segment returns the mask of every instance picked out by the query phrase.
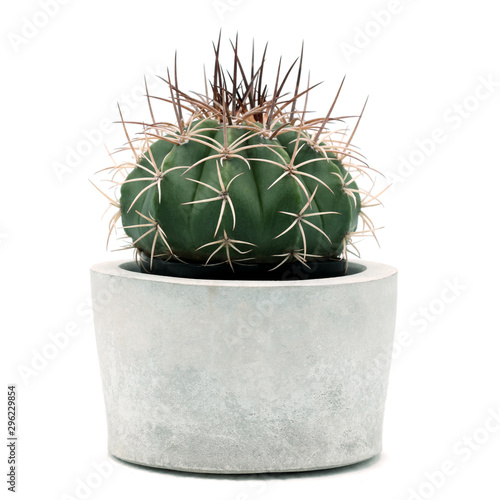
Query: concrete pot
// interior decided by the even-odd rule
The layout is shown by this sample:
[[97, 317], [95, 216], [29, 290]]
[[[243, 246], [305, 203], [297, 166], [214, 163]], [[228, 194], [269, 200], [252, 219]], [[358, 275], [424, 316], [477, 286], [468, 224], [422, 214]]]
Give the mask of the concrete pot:
[[141, 274], [133, 262], [112, 262], [95, 265], [91, 270], [96, 335], [107, 417], [109, 450], [112, 455], [130, 462], [156, 467], [195, 472], [216, 473], [247, 473], [301, 471], [338, 467], [368, 459], [381, 452], [383, 417], [395, 324], [397, 271], [388, 265], [357, 260], [349, 264], [349, 274], [342, 277], [296, 281], [225, 281], [178, 278]]

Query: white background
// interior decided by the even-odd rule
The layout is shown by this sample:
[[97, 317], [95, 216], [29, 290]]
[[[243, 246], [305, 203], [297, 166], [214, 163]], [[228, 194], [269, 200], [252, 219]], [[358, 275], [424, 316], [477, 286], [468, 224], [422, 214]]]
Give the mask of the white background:
[[[7, 383], [18, 384], [19, 475], [17, 499], [48, 499], [83, 498], [87, 480], [92, 484], [87, 498], [198, 498], [219, 500], [331, 498], [388, 500], [500, 498], [500, 423], [493, 424], [493, 415], [500, 419], [497, 231], [498, 223], [500, 85], [498, 12], [492, 0], [456, 1], [448, 0], [306, 1], [235, 0], [167, 2], [163, 0], [47, 1], [50, 16], [43, 15], [42, 1], [27, 0], [5, 4], [1, 21], [1, 114], [2, 160], [0, 188], [2, 367], [4, 401]], [[343, 74], [348, 74], [338, 112], [358, 113], [367, 94], [371, 97], [355, 141], [375, 168], [384, 172], [395, 184], [384, 196], [385, 208], [374, 212], [382, 248], [367, 240], [359, 244], [363, 258], [390, 263], [399, 269], [399, 302], [395, 352], [388, 395], [383, 453], [379, 458], [358, 466], [316, 473], [221, 478], [150, 470], [131, 466], [107, 457], [104, 413], [89, 301], [89, 266], [95, 262], [128, 256], [105, 251], [106, 219], [100, 219], [107, 203], [88, 181], [95, 171], [110, 165], [103, 143], [114, 149], [125, 141], [117, 125], [104, 133], [98, 131], [103, 122], [117, 120], [116, 101], [121, 101], [128, 119], [146, 119], [146, 104], [140, 89], [145, 73], [155, 94], [165, 95], [165, 89], [152, 75], [164, 73], [178, 48], [181, 84], [191, 90], [202, 90], [202, 64], [212, 65], [212, 43], [222, 26], [225, 53], [230, 51], [227, 39], [239, 31], [241, 47], [248, 50], [253, 36], [259, 49], [269, 39], [269, 69], [281, 54], [291, 64], [305, 39], [305, 67], [311, 69], [313, 81], [324, 81], [311, 98], [312, 108], [325, 114]], [[77, 328], [65, 347], [53, 353], [53, 335]], [[61, 176], [60, 166], [68, 163], [69, 149], [84, 151]], [[113, 472], [96, 476], [94, 463], [110, 462]], [[438, 472], [446, 461], [451, 471], [445, 478]], [[6, 471], [6, 447], [0, 457]]]

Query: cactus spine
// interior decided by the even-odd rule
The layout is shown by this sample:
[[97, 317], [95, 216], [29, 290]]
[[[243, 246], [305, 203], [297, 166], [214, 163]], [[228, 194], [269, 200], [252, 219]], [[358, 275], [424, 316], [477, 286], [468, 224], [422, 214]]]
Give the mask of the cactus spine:
[[[357, 186], [356, 178], [367, 175], [369, 168], [350, 143], [363, 112], [349, 138], [344, 131], [329, 131], [329, 125], [341, 123], [333, 114], [343, 81], [326, 117], [310, 120], [307, 111], [307, 97], [312, 88], [308, 82], [305, 90], [300, 90], [303, 52], [283, 76], [280, 60], [272, 92], [263, 83], [266, 50], [257, 69], [253, 51], [250, 70], [245, 72], [239, 57], [237, 39], [234, 48], [233, 70], [227, 80], [220, 61], [220, 37], [215, 52], [213, 79], [209, 82], [205, 79], [205, 94], [188, 94], [179, 89], [176, 59], [174, 75], [166, 78], [168, 96], [160, 99], [173, 105], [175, 124], [158, 121], [153, 112], [153, 98], [145, 87], [152, 119], [135, 139], [131, 139], [122, 116], [122, 122], [134, 160], [114, 167], [127, 176], [120, 184], [121, 197], [111, 204], [120, 209], [111, 222], [113, 227], [121, 214], [124, 229], [138, 251], [156, 259], [211, 265], [242, 262], [271, 264], [276, 268], [288, 262], [297, 261], [307, 266], [311, 261], [332, 260], [347, 257], [348, 245], [356, 234], [374, 233], [375, 228], [362, 209], [379, 203], [377, 197]], [[293, 94], [284, 94], [284, 87], [298, 61], [298, 70]], [[359, 217], [364, 229], [357, 231]]]

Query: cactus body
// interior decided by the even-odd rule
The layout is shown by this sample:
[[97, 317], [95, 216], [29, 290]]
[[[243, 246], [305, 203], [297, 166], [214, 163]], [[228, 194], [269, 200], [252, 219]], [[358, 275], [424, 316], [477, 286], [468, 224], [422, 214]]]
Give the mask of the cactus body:
[[227, 87], [220, 65], [217, 46], [214, 78], [211, 84], [213, 96], [190, 97], [178, 89], [176, 68], [174, 84], [169, 78], [170, 102], [173, 106], [177, 121], [176, 125], [156, 121], [150, 104], [152, 123], [144, 126], [141, 149], [127, 135], [129, 146], [134, 152], [137, 161], [120, 165], [128, 173], [121, 185], [119, 205], [124, 229], [138, 251], [154, 258], [210, 265], [239, 262], [281, 265], [296, 260], [304, 264], [317, 260], [334, 260], [344, 256], [351, 235], [355, 234], [360, 214], [372, 232], [371, 220], [363, 216], [360, 192], [372, 202], [376, 198], [359, 189], [354, 179], [364, 174], [364, 165], [353, 166], [355, 155], [345, 134], [333, 140], [327, 126], [335, 120], [331, 115], [337, 96], [327, 116], [316, 120], [306, 120], [306, 110], [298, 111], [297, 102], [310, 91], [299, 92], [302, 55], [294, 96], [286, 100], [281, 92], [290, 70], [280, 83], [278, 71], [274, 93], [268, 99], [267, 86], [262, 90], [263, 66], [247, 75], [243, 72], [236, 48], [232, 91]]
[[[317, 258], [338, 258], [342, 252], [342, 243], [346, 235], [356, 229], [360, 206], [359, 195], [348, 196], [343, 185], [352, 179], [332, 152], [326, 157], [319, 151], [314, 150], [302, 135], [286, 127], [271, 141], [253, 127], [227, 128], [227, 141], [229, 145], [237, 143], [235, 156], [224, 159], [217, 154], [224, 146], [224, 127], [212, 120], [199, 120], [190, 127], [196, 135], [213, 139], [213, 147], [190, 140], [177, 145], [160, 139], [153, 143], [121, 188], [122, 219], [127, 233], [146, 254], [168, 257], [174, 255], [187, 262], [220, 262], [246, 260], [262, 263], [280, 263], [288, 254], [313, 255]], [[163, 233], [158, 237], [158, 230], [150, 231], [157, 222]], [[155, 165], [161, 176], [159, 183]], [[352, 182], [348, 189], [357, 189]]]

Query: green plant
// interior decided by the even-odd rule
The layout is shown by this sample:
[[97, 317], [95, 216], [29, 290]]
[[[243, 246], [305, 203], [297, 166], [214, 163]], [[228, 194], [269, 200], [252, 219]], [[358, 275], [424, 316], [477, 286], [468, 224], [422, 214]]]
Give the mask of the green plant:
[[[245, 72], [238, 54], [238, 42], [233, 46], [234, 56], [232, 72], [226, 74], [220, 65], [220, 38], [215, 50], [215, 63], [212, 82], [208, 83], [205, 75], [205, 94], [188, 94], [179, 88], [176, 57], [174, 76], [164, 80], [168, 87], [168, 98], [151, 97], [146, 84], [146, 93], [151, 114], [151, 124], [139, 124], [143, 131], [133, 140], [127, 130], [128, 123], [121, 118], [129, 147], [135, 158], [113, 168], [127, 176], [121, 182], [121, 198], [111, 203], [120, 210], [112, 219], [113, 227], [121, 216], [124, 228], [138, 252], [159, 259], [211, 265], [227, 263], [234, 269], [235, 262], [271, 264], [275, 268], [289, 262], [298, 261], [307, 267], [312, 261], [345, 259], [354, 234], [374, 233], [374, 226], [362, 209], [379, 203], [377, 197], [358, 187], [357, 178], [368, 173], [369, 168], [351, 143], [363, 111], [348, 139], [343, 121], [346, 117], [334, 117], [333, 113], [343, 82], [326, 116], [322, 118], [308, 118], [307, 99], [313, 85], [300, 90], [303, 52], [282, 77], [281, 59], [271, 92], [263, 81], [266, 51], [256, 67], [253, 49], [250, 70]], [[159, 121], [153, 111], [152, 100], [164, 101], [172, 105], [176, 120], [175, 124]], [[293, 94], [284, 94], [285, 83], [296, 65], [298, 69]], [[343, 130], [329, 131], [329, 125], [340, 123]], [[357, 231], [359, 217], [365, 227]]]

